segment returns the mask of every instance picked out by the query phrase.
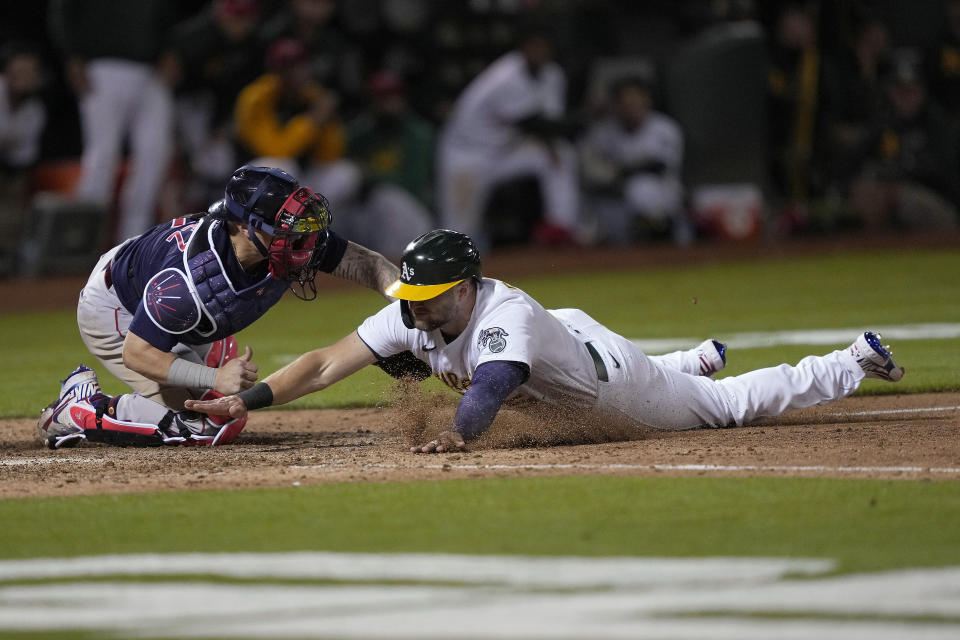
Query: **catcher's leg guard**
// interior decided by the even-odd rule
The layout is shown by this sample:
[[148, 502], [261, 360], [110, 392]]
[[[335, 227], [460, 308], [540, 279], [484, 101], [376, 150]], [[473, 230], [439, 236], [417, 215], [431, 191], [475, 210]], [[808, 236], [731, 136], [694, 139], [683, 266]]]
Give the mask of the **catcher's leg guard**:
[[239, 420], [224, 419], [223, 423], [213, 421], [211, 416], [189, 411], [174, 412], [155, 402], [135, 394], [118, 397], [116, 410], [118, 418], [122, 418], [123, 425], [134, 425], [142, 423], [149, 425], [156, 425], [156, 437], [160, 439], [162, 444], [221, 444], [224, 435], [230, 435], [228, 442], [245, 426], [246, 418]]
[[206, 366], [217, 368], [222, 366], [234, 358], [238, 357], [238, 347], [234, 336], [232, 335], [212, 343], [204, 359]]
[[48, 407], [41, 416], [40, 431], [46, 445], [52, 449], [75, 445], [84, 440], [122, 446], [155, 446], [185, 444], [219, 444], [215, 437], [225, 428], [211, 422], [206, 416], [189, 412], [173, 412], [162, 405], [137, 394], [127, 394], [113, 397], [97, 394], [86, 398], [72, 398], [56, 406]]
[[156, 446], [164, 444], [164, 440], [156, 424], [141, 422], [119, 420], [116, 416], [118, 403], [124, 396], [111, 397], [101, 394], [96, 394], [85, 398], [69, 398], [55, 406], [51, 405], [42, 413], [38, 426], [45, 443], [51, 449], [74, 446], [84, 439], [96, 442], [102, 442], [123, 446], [127, 445]]

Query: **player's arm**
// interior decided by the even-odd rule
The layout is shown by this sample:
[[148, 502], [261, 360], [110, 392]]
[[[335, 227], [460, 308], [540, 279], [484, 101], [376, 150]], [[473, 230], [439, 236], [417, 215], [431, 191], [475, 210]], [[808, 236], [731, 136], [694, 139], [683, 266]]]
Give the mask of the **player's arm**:
[[459, 403], [452, 427], [441, 433], [433, 440], [423, 445], [411, 447], [411, 453], [429, 453], [462, 450], [467, 442], [479, 436], [489, 428], [507, 397], [529, 377], [529, 367], [524, 363], [509, 361], [489, 361], [479, 365], [472, 376], [471, 385]]
[[[353, 242], [348, 242], [347, 247], [339, 264], [331, 273], [335, 276], [350, 281], [371, 289], [383, 295], [386, 288], [399, 278], [399, 269], [381, 254], [364, 247]], [[389, 301], [393, 299], [386, 296]]]
[[185, 401], [187, 409], [218, 415], [229, 415], [237, 419], [246, 414], [248, 410], [286, 403], [312, 392], [324, 389], [377, 361], [375, 355], [354, 332], [332, 345], [309, 352], [269, 376], [261, 383], [239, 394], [207, 401]]
[[124, 341], [122, 353], [123, 363], [125, 367], [150, 379], [159, 382], [165, 382], [170, 366], [178, 358], [175, 354], [161, 350], [136, 334], [132, 331], [128, 331]]
[[372, 352], [354, 331], [333, 345], [309, 352], [267, 377], [263, 382], [271, 387], [274, 400], [273, 404], [284, 404], [307, 394], [322, 390], [377, 361]]
[[258, 375], [258, 366], [251, 361], [252, 351], [247, 345], [244, 355], [229, 361], [219, 368], [210, 367], [182, 359], [172, 353], [158, 348], [131, 330], [125, 337], [122, 356], [125, 367], [161, 384], [191, 388], [212, 389], [224, 394], [232, 394], [252, 387], [256, 382]]

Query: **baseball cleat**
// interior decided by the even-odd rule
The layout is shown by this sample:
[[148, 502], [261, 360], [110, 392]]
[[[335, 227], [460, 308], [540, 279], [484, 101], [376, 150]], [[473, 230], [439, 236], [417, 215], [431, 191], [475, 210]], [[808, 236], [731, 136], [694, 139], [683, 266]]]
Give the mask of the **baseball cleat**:
[[697, 356], [700, 363], [700, 375], [705, 376], [711, 376], [725, 367], [726, 363], [726, 346], [715, 339], [708, 339], [699, 345], [696, 349]]
[[55, 449], [74, 446], [85, 438], [84, 429], [74, 421], [71, 409], [79, 403], [87, 403], [86, 399], [78, 399], [69, 395], [62, 400], [52, 403], [43, 409], [38, 421], [38, 437], [49, 449]]
[[77, 399], [86, 398], [93, 395], [102, 393], [98, 380], [96, 372], [90, 368], [81, 364], [72, 372], [67, 377], [62, 383], [59, 399], [62, 402], [67, 395], [71, 395]]
[[49, 448], [54, 449], [74, 446], [85, 438], [83, 428], [75, 422], [72, 416], [71, 408], [81, 402], [95, 395], [102, 394], [96, 372], [81, 364], [62, 381], [60, 394], [57, 401], [52, 402], [43, 409], [38, 420], [38, 434], [41, 441]]
[[881, 344], [882, 336], [874, 332], [866, 331], [853, 342], [849, 349], [851, 354], [865, 373], [867, 378], [875, 378], [894, 382], [898, 381], [903, 377], [904, 369], [896, 364], [888, 347]]

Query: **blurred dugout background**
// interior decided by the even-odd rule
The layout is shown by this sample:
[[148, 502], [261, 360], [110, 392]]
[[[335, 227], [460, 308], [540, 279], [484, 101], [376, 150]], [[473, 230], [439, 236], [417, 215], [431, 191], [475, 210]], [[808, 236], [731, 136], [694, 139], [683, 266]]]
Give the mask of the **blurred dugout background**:
[[[686, 244], [714, 236], [744, 241], [804, 234], [950, 230], [958, 224], [957, 128], [960, 123], [960, 2], [953, 0], [822, 0], [818, 1], [672, 0], [160, 0], [42, 0], [8, 5], [0, 31], [4, 62], [0, 98], [0, 214], [5, 231], [0, 264], [4, 276], [81, 269], [93, 245], [97, 251], [160, 220], [207, 208], [237, 165], [259, 158], [289, 168], [303, 181], [334, 196], [336, 221], [353, 238], [395, 255], [414, 229], [463, 219], [446, 210], [442, 145], [456, 139], [454, 111], [465, 90], [504, 55], [538, 36], [547, 42], [546, 64], [556, 63], [565, 80], [562, 108], [520, 114], [502, 125], [514, 133], [513, 144], [539, 145], [551, 172], [569, 150], [566, 178], [574, 181], [579, 202], [572, 213], [554, 217], [543, 171], [521, 162], [514, 173], [474, 167], [478, 233], [490, 247], [532, 242], [548, 245], [668, 242]], [[108, 118], [119, 141], [115, 161], [90, 162], [91, 120], [93, 82], [102, 60], [128, 62], [158, 87], [152, 106], [169, 103], [168, 110], [136, 115], [137, 105]], [[109, 176], [91, 185], [93, 165]], [[61, 261], [49, 258], [58, 235]], [[270, 77], [279, 77], [277, 95], [270, 94]], [[363, 236], [373, 226], [388, 236]], [[64, 234], [77, 246], [63, 249]]]

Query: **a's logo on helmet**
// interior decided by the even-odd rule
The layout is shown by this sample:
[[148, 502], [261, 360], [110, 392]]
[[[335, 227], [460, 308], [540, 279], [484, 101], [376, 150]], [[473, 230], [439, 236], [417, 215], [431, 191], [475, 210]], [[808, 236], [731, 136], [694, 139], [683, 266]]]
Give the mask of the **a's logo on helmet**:
[[505, 337], [509, 335], [505, 330], [499, 327], [492, 327], [481, 331], [478, 337], [478, 349], [482, 351], [485, 347], [492, 353], [500, 353], [506, 348], [507, 344]]
[[406, 262], [402, 262], [401, 279], [404, 281], [409, 282], [414, 274], [414, 269], [407, 266]]

